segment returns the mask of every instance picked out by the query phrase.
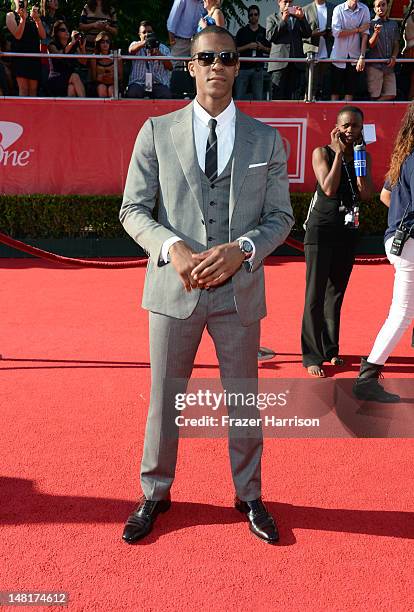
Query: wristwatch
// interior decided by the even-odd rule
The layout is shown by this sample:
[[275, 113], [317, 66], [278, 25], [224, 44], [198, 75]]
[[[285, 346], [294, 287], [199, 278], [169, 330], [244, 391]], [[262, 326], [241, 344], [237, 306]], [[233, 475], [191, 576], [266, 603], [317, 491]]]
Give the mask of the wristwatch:
[[253, 252], [253, 247], [250, 241], [245, 239], [239, 239], [238, 243], [240, 249], [245, 256], [245, 259], [251, 256]]

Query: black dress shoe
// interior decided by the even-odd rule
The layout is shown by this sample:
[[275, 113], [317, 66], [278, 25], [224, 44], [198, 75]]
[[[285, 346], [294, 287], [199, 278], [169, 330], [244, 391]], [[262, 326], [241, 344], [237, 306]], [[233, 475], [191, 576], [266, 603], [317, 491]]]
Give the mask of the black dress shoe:
[[125, 542], [131, 544], [146, 536], [151, 531], [156, 518], [159, 513], [164, 513], [170, 509], [171, 505], [171, 498], [159, 501], [155, 501], [147, 500], [144, 496], [140, 498], [138, 506], [133, 513], [129, 516], [125, 525], [122, 537]]
[[268, 511], [263, 503], [261, 498], [251, 501], [243, 501], [236, 497], [235, 500], [235, 508], [240, 512], [246, 514], [250, 524], [249, 527], [253, 534], [265, 541], [272, 544], [279, 541], [279, 534], [274, 519]]

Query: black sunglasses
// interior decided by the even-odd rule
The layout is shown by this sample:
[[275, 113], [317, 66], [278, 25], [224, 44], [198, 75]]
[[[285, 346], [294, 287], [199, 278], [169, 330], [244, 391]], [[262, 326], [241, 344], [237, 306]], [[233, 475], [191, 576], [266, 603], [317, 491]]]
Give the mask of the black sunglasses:
[[252, 12], [248, 14], [249, 17], [254, 16], [259, 16], [259, 13], [255, 12]]
[[208, 51], [196, 53], [191, 59], [193, 60], [197, 59], [201, 66], [209, 66], [213, 64], [216, 59], [220, 59], [221, 63], [225, 66], [235, 66], [239, 58], [239, 53], [235, 51], [224, 51], [220, 52]]
[[69, 31], [65, 28], [61, 28], [57, 29], [57, 32], [67, 32]]

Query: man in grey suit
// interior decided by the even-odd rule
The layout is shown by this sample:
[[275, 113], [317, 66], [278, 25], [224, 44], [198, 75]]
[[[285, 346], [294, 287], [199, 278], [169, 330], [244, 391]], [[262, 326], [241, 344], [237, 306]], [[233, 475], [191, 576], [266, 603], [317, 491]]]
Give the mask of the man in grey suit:
[[[334, 40], [332, 33], [332, 16], [334, 5], [330, 2], [325, 2], [325, 0], [315, 0], [302, 9], [311, 29], [311, 36], [303, 41], [303, 50], [305, 54], [312, 52], [318, 60], [329, 58], [332, 48]], [[330, 84], [331, 72], [329, 63], [316, 63], [314, 70], [314, 75], [312, 96], [317, 99], [329, 100], [331, 95], [330, 88]]]
[[[192, 42], [189, 72], [196, 79], [197, 97], [190, 105], [169, 115], [148, 119], [138, 135], [129, 168], [120, 216], [126, 232], [149, 253], [142, 306], [150, 311], [149, 326], [152, 385], [141, 470], [142, 499], [125, 524], [123, 539], [131, 544], [149, 533], [157, 516], [171, 507], [170, 488], [174, 478], [178, 444], [178, 428], [175, 424], [174, 390], [177, 379], [183, 392], [191, 375], [197, 350], [205, 327], [215, 343], [222, 381], [241, 379], [257, 384], [257, 354], [259, 346], [260, 320], [266, 315], [263, 259], [285, 240], [293, 224], [293, 216], [289, 196], [285, 154], [281, 138], [276, 130], [239, 112], [232, 101], [232, 87], [240, 66], [233, 36], [224, 28], [210, 26], [197, 34]], [[261, 470], [262, 434], [252, 435], [229, 434], [229, 453], [236, 494], [236, 508], [247, 516], [251, 532], [270, 543], [278, 541], [277, 528], [261, 499]], [[227, 406], [236, 415], [237, 409]]]
[[[297, 6], [292, 6], [292, 0], [278, 0], [278, 11], [268, 16], [266, 24], [266, 36], [268, 41], [272, 43], [269, 59], [276, 58], [304, 58], [303, 45], [303, 38], [311, 37], [311, 30], [302, 8]], [[305, 80], [306, 64], [298, 62], [269, 62], [268, 69], [272, 76], [272, 98], [277, 100], [290, 99], [303, 100], [305, 91]]]

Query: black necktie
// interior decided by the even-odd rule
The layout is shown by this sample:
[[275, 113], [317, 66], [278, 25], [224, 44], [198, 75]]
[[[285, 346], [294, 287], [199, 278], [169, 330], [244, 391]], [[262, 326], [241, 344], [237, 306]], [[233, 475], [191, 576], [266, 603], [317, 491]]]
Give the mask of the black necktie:
[[217, 160], [217, 140], [216, 129], [217, 121], [214, 119], [210, 119], [208, 124], [210, 129], [206, 147], [205, 168], [205, 173], [207, 177], [212, 182], [216, 177], [218, 173]]

